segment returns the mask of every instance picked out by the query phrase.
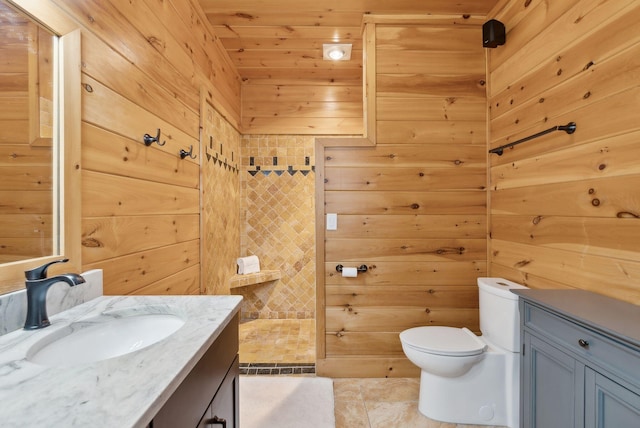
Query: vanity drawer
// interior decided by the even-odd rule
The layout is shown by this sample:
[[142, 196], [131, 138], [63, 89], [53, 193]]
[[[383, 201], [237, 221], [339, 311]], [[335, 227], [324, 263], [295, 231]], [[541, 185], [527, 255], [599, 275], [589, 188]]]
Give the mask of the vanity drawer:
[[593, 362], [625, 380], [630, 381], [637, 386], [640, 386], [640, 370], [630, 369], [640, 367], [640, 354], [637, 349], [632, 349], [624, 344], [605, 337], [598, 332], [581, 326], [553, 313], [529, 303], [525, 303], [523, 316], [524, 328], [537, 335], [542, 335], [571, 352]]

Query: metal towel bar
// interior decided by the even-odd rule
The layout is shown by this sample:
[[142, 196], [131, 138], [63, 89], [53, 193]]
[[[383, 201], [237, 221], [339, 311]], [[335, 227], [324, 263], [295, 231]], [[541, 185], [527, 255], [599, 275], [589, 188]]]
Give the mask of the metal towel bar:
[[522, 143], [539, 137], [555, 131], [564, 131], [568, 134], [573, 134], [576, 129], [576, 122], [571, 122], [566, 125], [562, 125], [556, 126], [532, 135], [521, 139], [514, 142], [489, 150], [489, 153], [494, 153], [500, 156], [503, 154], [504, 149], [509, 148]]

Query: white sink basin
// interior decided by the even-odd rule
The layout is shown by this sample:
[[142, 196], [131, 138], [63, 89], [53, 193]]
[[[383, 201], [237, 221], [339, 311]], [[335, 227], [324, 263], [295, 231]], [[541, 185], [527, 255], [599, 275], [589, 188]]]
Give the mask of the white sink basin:
[[134, 352], [151, 345], [169, 336], [179, 329], [185, 322], [183, 318], [175, 314], [161, 313], [134, 313], [101, 316], [73, 323], [52, 333], [35, 343], [27, 353], [27, 360], [33, 363], [46, 366], [55, 366], [76, 365], [100, 361]]

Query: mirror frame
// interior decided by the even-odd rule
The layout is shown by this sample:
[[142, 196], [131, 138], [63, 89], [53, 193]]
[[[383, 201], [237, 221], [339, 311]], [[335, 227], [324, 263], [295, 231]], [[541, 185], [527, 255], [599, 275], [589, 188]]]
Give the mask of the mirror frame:
[[0, 264], [0, 294], [16, 291], [24, 288], [24, 271], [51, 261], [65, 257], [69, 259], [68, 263], [55, 265], [50, 268], [51, 275], [62, 272], [80, 272], [82, 268], [81, 254], [81, 33], [79, 26], [50, 1], [14, 0], [4, 0], [50, 30], [59, 37], [57, 69], [58, 75], [58, 99], [57, 129], [58, 137], [57, 148], [54, 155], [54, 162], [58, 161], [58, 171], [54, 180], [55, 185], [54, 211], [59, 212], [57, 225], [60, 254], [4, 264]]

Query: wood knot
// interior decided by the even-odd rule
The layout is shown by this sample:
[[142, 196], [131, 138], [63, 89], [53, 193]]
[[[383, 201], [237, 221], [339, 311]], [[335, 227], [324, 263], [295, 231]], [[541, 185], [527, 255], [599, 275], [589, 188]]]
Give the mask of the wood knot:
[[600, 200], [596, 198], [591, 201], [592, 205], [597, 207], [598, 206], [600, 205]]
[[420, 207], [420, 205], [416, 203], [414, 203], [410, 205], [411, 209], [419, 209]]
[[639, 215], [632, 212], [624, 211], [622, 212], [618, 212], [616, 215], [617, 218], [633, 218], [640, 219], [640, 215]]
[[94, 238], [86, 238], [82, 240], [82, 246], [92, 248], [99, 248], [103, 247], [103, 244], [98, 240]]
[[538, 225], [542, 219], [544, 217], [540, 216], [537, 216], [533, 218], [532, 222], [534, 225]]

